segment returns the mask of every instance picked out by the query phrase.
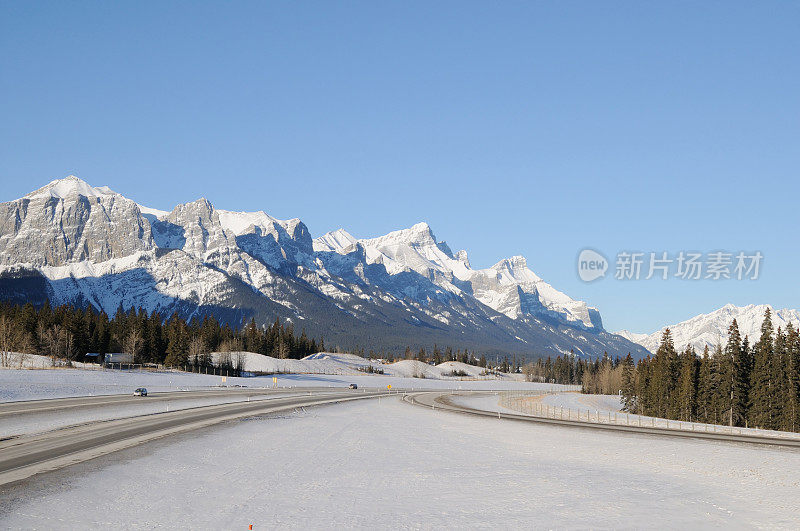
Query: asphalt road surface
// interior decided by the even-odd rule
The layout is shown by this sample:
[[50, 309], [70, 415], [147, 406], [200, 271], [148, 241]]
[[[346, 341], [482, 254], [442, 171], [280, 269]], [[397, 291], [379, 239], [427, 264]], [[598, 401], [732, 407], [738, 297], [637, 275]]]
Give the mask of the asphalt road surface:
[[130, 394], [120, 394], [62, 398], [22, 401], [16, 401], [0, 403], [0, 419], [10, 415], [51, 412], [76, 408], [85, 408], [110, 406], [140, 403], [144, 400], [152, 402], [219, 397], [255, 397], [312, 391], [313, 392], [329, 392], [333, 390], [329, 387], [287, 388], [230, 388], [184, 391], [158, 392], [151, 393], [146, 397], [137, 397]]
[[[0, 486], [18, 481], [39, 473], [64, 467], [158, 438], [173, 434], [201, 428], [228, 420], [288, 410], [303, 407], [386, 396], [388, 391], [339, 390], [333, 391], [327, 388], [323, 391], [303, 389], [304, 395], [283, 397], [277, 392], [271, 397], [258, 400], [228, 403], [132, 417], [107, 421], [93, 422], [28, 436], [11, 437], [0, 441]], [[49, 407], [45, 402], [66, 407], [80, 407], [81, 401], [102, 400], [129, 400], [135, 397], [90, 397], [82, 399], [78, 398], [36, 401], [40, 406]], [[34, 414], [42, 409], [33, 407], [25, 411]], [[158, 395], [173, 395], [176, 393], [162, 393]], [[199, 396], [208, 396], [205, 391]], [[182, 398], [189, 393], [180, 393]]]

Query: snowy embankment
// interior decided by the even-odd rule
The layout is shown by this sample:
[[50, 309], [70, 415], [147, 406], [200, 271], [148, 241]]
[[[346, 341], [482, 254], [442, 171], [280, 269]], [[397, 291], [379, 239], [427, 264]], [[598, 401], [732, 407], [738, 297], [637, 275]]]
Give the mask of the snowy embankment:
[[511, 374], [493, 373], [484, 368], [453, 361], [444, 362], [436, 366], [414, 360], [403, 360], [392, 363], [383, 363], [379, 361], [367, 359], [353, 354], [324, 352], [310, 355], [300, 360], [290, 359], [279, 359], [252, 352], [238, 352], [234, 353], [212, 353], [213, 360], [217, 364], [223, 356], [233, 360], [241, 358], [244, 364], [244, 371], [268, 374], [275, 373], [349, 375], [365, 374], [365, 370], [382, 371], [384, 376], [444, 379], [449, 378], [491, 380], [522, 380], [522, 374]]
[[88, 368], [97, 367], [97, 364], [87, 364], [79, 362], [68, 362], [67, 360], [40, 355], [11, 352], [2, 355], [2, 359], [0, 359], [0, 369], [56, 369], [69, 367], [76, 368]]
[[800, 439], [800, 433], [756, 429], [673, 420], [626, 413], [622, 410], [621, 398], [616, 395], [604, 395], [582, 394], [578, 392], [555, 392], [551, 389], [545, 394], [539, 394], [535, 392], [514, 390], [508, 393], [500, 393], [487, 396], [456, 395], [451, 400], [456, 404], [486, 411], [529, 415], [597, 423], [649, 427], [696, 432], [724, 433], [782, 438], [787, 439]]
[[553, 407], [563, 407], [564, 409], [583, 410], [589, 410], [593, 412], [622, 412], [622, 406], [621, 397], [617, 395], [606, 395], [584, 394], [577, 392], [571, 393], [562, 393], [552, 394], [542, 397], [541, 403]]
[[0, 511], [3, 527], [53, 529], [193, 528], [200, 529], [304, 529], [407, 529], [654, 528], [658, 529], [745, 528], [796, 529], [800, 505], [796, 470], [800, 469], [800, 453], [774, 448], [583, 430], [479, 418], [419, 408], [388, 399], [319, 408], [233, 423], [186, 438], [170, 439], [88, 462], [75, 468], [44, 476], [4, 493]]
[[[480, 376], [482, 368], [450, 362], [435, 366], [416, 361], [406, 360], [391, 364], [383, 364], [348, 354], [316, 354], [301, 360], [283, 360], [246, 352], [245, 370], [253, 372], [274, 373], [278, 387], [346, 387], [352, 383], [365, 387], [405, 389], [524, 390], [537, 389], [542, 384], [528, 383], [520, 380], [521, 375]], [[95, 365], [88, 364], [83, 368], [37, 370], [15, 369], [0, 370], [0, 401], [4, 401], [132, 393], [136, 387], [145, 387], [151, 391], [196, 390], [222, 386], [240, 386], [254, 388], [273, 387], [273, 376], [226, 377], [174, 371], [104, 370]], [[51, 359], [40, 356], [27, 356], [28, 366], [47, 366]], [[475, 379], [447, 377], [454, 369], [476, 375]], [[385, 374], [370, 374], [357, 370], [365, 365], [384, 370]], [[296, 374], [282, 374], [286, 370]]]

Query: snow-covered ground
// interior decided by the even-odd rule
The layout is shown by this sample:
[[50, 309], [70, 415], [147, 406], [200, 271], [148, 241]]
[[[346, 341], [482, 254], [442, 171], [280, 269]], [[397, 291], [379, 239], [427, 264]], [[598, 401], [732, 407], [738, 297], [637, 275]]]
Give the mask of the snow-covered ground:
[[[252, 352], [237, 352], [228, 354], [212, 353], [213, 361], [218, 362], [221, 356], [228, 356], [232, 359], [240, 356], [244, 363], [244, 370], [252, 372], [265, 373], [326, 374], [331, 375], [355, 375], [364, 374], [363, 369], [370, 367], [383, 371], [383, 375], [408, 378], [421, 377], [432, 379], [457, 379], [506, 380], [517, 381], [525, 378], [522, 374], [487, 373], [487, 369], [459, 362], [450, 361], [435, 365], [413, 360], [402, 360], [392, 363], [384, 363], [375, 360], [371, 360], [352, 354], [323, 352], [310, 355], [300, 360], [290, 359], [279, 359]], [[466, 374], [466, 376], [453, 376], [453, 372]]]
[[[218, 376], [204, 375], [169, 371], [161, 372], [77, 369], [19, 370], [0, 370], [0, 402], [6, 401], [115, 394], [128, 394], [138, 387], [145, 387], [151, 392], [201, 389], [221, 385], [223, 379]], [[231, 385], [249, 385], [253, 387], [267, 387], [267, 378], [228, 378], [226, 384]]]
[[[280, 359], [256, 353], [247, 352], [220, 353], [216, 352], [210, 354], [214, 364], [219, 365], [224, 361], [232, 365], [237, 365], [236, 361], [241, 361], [245, 373], [269, 374], [278, 373], [344, 375], [377, 374], [407, 378], [454, 379], [460, 380], [469, 379], [515, 381], [525, 380], [523, 374], [515, 374], [493, 373], [484, 368], [459, 362], [450, 361], [435, 365], [413, 360], [402, 360], [392, 363], [384, 363], [380, 361], [367, 359], [353, 354], [324, 352], [310, 355], [302, 359]], [[54, 360], [46, 356], [32, 354], [10, 353], [2, 369], [45, 369], [66, 367], [67, 361], [60, 359]], [[100, 369], [99, 365], [73, 362], [73, 368]], [[367, 373], [363, 370], [370, 368], [383, 373]]]
[[[40, 355], [14, 352], [4, 354], [3, 363], [0, 369], [39, 369], [62, 368], [67, 367], [67, 360]], [[72, 367], [77, 368], [89, 368], [96, 367], [96, 364], [86, 364], [79, 362], [72, 362]]]
[[699, 432], [712, 432], [775, 437], [787, 439], [800, 439], [800, 433], [737, 427], [673, 420], [626, 413], [622, 411], [621, 397], [613, 395], [582, 394], [578, 392], [551, 392], [539, 395], [534, 392], [513, 390], [495, 395], [464, 395], [457, 397], [456, 403], [465, 406], [494, 412], [498, 411], [539, 416], [577, 420], [606, 424], [614, 424], [675, 429]]
[[[0, 371], [0, 402], [19, 400], [132, 393], [135, 388], [144, 386], [151, 391], [195, 390], [225, 385], [229, 386], [238, 385], [253, 388], [273, 387], [272, 376], [226, 378], [224, 383], [220, 376], [186, 373], [174, 371], [153, 372], [145, 371], [70, 369], [53, 369], [31, 370], [6, 369]], [[499, 380], [479, 380], [439, 379], [367, 374], [355, 372], [346, 375], [326, 374], [277, 374], [277, 387], [346, 387], [353, 382], [362, 387], [386, 388], [389, 384], [395, 389], [406, 389], [525, 390], [559, 387], [548, 384], [531, 383], [509, 379]]]
[[518, 414], [518, 411], [505, 407], [500, 404], [500, 396], [496, 393], [491, 394], [467, 395], [454, 394], [448, 397], [450, 403], [458, 406], [462, 406], [486, 411], [503, 413]]
[[542, 403], [554, 407], [562, 407], [566, 409], [580, 410], [584, 411], [588, 409], [592, 412], [621, 412], [623, 407], [620, 396], [614, 395], [606, 395], [584, 394], [577, 392], [570, 392], [545, 395], [542, 399]]
[[[603, 413], [621, 411], [621, 405], [619, 397], [612, 395], [589, 395], [576, 392], [551, 392], [555, 389], [552, 385], [544, 388], [542, 394], [537, 394], [536, 390], [530, 392], [526, 391], [517, 393], [511, 393], [509, 402], [513, 403], [513, 398], [521, 398], [528, 404], [533, 403], [546, 405], [556, 408], [562, 407], [566, 410], [570, 408], [576, 411], [585, 411], [589, 408], [593, 415], [598, 411]], [[510, 396], [506, 393], [498, 393], [489, 395], [479, 394], [480, 395], [458, 394], [452, 395], [449, 399], [454, 404], [487, 411], [519, 414], [527, 412], [519, 409], [515, 409], [501, 405], [502, 400]]]
[[411, 406], [392, 399], [309, 409], [302, 413], [231, 423], [206, 432], [156, 442], [32, 480], [0, 495], [0, 521], [5, 528], [75, 529], [144, 528], [245, 529], [252, 523], [255, 529], [562, 528], [771, 528], [796, 529], [800, 510], [800, 453], [792, 450], [573, 429], [471, 417]]

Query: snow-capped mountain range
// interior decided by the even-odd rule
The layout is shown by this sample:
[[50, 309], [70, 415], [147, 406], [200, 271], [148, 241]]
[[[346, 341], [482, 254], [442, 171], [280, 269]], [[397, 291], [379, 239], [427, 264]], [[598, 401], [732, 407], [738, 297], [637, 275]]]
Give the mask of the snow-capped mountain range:
[[262, 324], [286, 318], [314, 335], [324, 335], [328, 344], [399, 350], [408, 346], [450, 345], [500, 354], [556, 355], [574, 350], [578, 355], [626, 354], [643, 355], [645, 350], [624, 338], [604, 331], [599, 311], [558, 291], [535, 274], [521, 255], [502, 260], [488, 269], [472, 269], [465, 250], [454, 253], [424, 222], [374, 239], [357, 239], [342, 228], [314, 239], [300, 219], [278, 220], [263, 212], [234, 212], [215, 209], [206, 198], [179, 205], [170, 212], [147, 208], [105, 187], [94, 187], [74, 176], [52, 182], [20, 199], [0, 204], [0, 299], [90, 305], [112, 314], [119, 308], [140, 307], [167, 315], [175, 311], [188, 318], [211, 313], [235, 325], [252, 317]]
[[681, 351], [688, 345], [692, 345], [697, 353], [701, 353], [707, 345], [711, 350], [718, 344], [724, 346], [727, 340], [729, 327], [735, 318], [742, 337], [748, 336], [751, 344], [759, 339], [766, 309], [769, 308], [772, 314], [773, 329], [784, 328], [790, 323], [796, 328], [800, 325], [800, 311], [792, 309], [775, 309], [769, 305], [751, 305], [739, 307], [728, 304], [708, 314], [702, 314], [685, 321], [665, 327], [651, 334], [638, 334], [623, 330], [616, 333], [621, 336], [644, 347], [649, 351], [654, 353], [658, 349], [664, 330], [669, 327], [676, 348]]

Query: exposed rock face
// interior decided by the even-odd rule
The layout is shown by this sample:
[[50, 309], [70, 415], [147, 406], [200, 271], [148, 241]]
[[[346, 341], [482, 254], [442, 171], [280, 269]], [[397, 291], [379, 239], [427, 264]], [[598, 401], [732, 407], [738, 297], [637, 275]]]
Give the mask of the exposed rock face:
[[478, 349], [487, 354], [556, 355], [574, 350], [579, 355], [642, 353], [646, 350], [604, 330], [597, 310], [554, 289], [530, 270], [524, 257], [512, 257], [486, 269], [472, 269], [465, 250], [454, 253], [424, 222], [377, 238], [360, 240], [341, 229], [314, 240], [300, 219], [278, 220], [263, 212], [233, 212], [216, 209], [206, 198], [177, 206], [169, 213], [146, 208], [104, 187], [97, 189], [74, 177], [53, 182], [17, 201], [0, 204], [0, 281], [0, 293], [16, 301], [49, 299], [55, 303], [89, 304], [112, 314], [119, 307], [140, 307], [167, 315], [177, 311], [188, 318], [212, 313], [236, 326], [251, 316], [264, 325], [278, 317], [291, 320], [314, 335], [325, 335], [326, 343], [402, 351], [408, 346], [448, 345]]
[[37, 266], [57, 266], [80, 261], [102, 262], [114, 258], [120, 258], [141, 251], [152, 249], [154, 244], [149, 223], [142, 216], [136, 203], [106, 189], [92, 188], [73, 176], [61, 181], [56, 181], [18, 200], [0, 204], [0, 264], [28, 263]]

